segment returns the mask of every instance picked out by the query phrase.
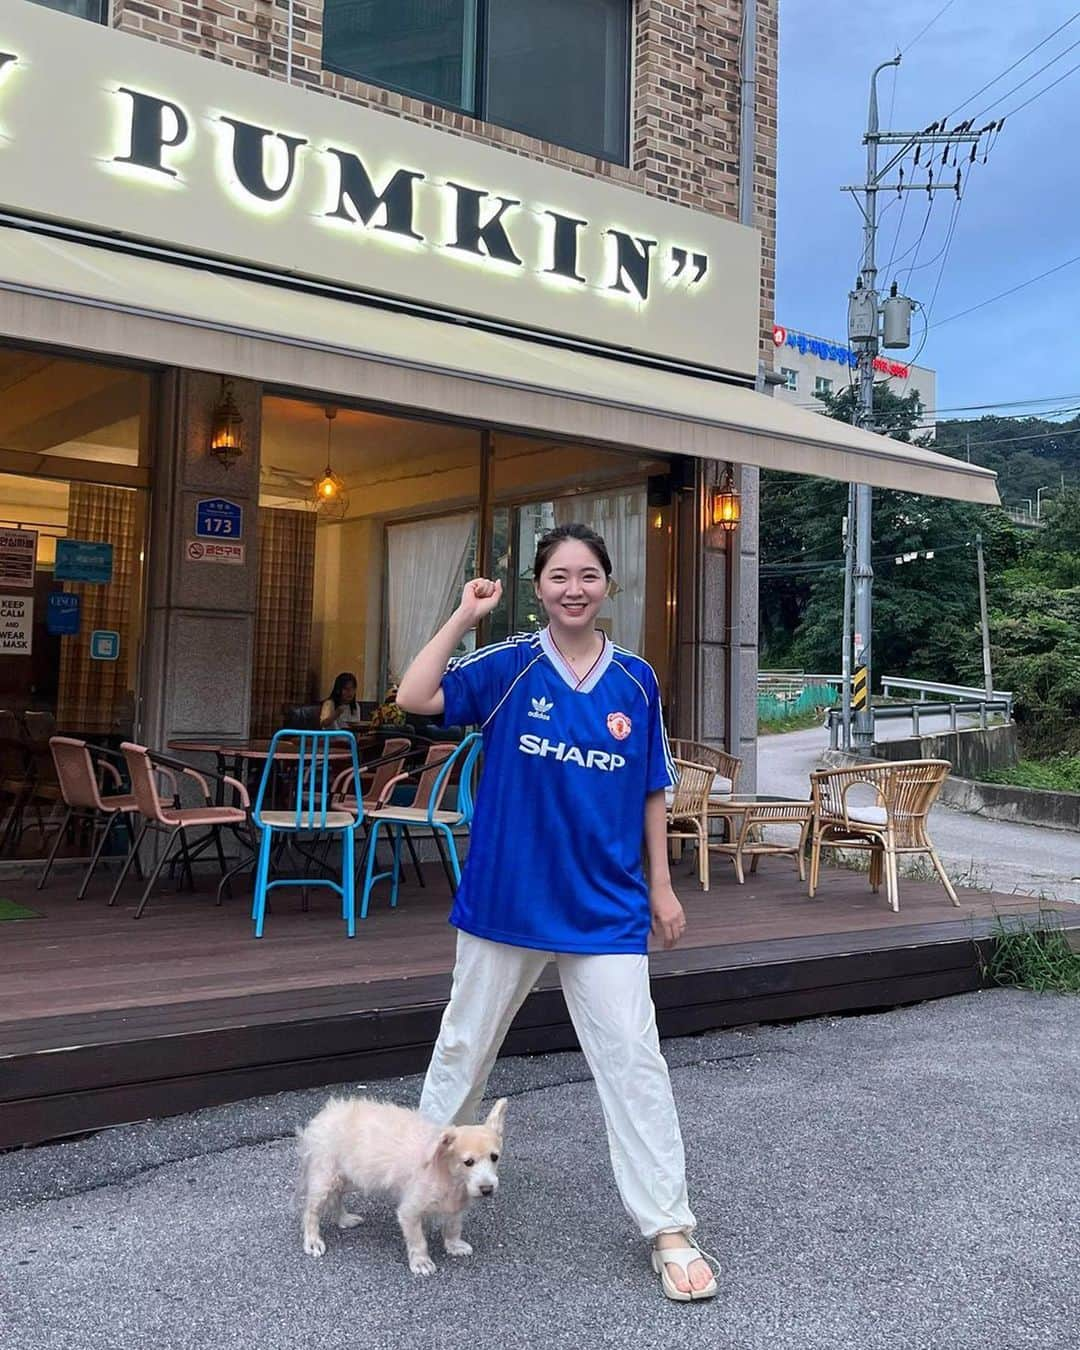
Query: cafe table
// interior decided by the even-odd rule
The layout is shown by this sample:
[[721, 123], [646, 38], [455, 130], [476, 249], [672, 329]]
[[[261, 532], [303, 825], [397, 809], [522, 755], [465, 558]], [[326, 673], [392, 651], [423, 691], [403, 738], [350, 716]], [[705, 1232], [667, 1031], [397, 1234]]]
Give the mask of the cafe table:
[[[725, 840], [709, 840], [709, 851], [732, 857], [738, 882], [744, 884], [744, 860], [750, 858], [750, 872], [756, 871], [758, 858], [765, 855], [794, 857], [801, 881], [805, 880], [805, 848], [813, 817], [813, 806], [809, 799], [802, 800], [759, 794], [741, 794], [720, 798], [710, 798], [708, 810], [709, 819], [722, 818], [729, 824]], [[789, 826], [797, 832], [797, 840], [765, 838], [764, 826]]]

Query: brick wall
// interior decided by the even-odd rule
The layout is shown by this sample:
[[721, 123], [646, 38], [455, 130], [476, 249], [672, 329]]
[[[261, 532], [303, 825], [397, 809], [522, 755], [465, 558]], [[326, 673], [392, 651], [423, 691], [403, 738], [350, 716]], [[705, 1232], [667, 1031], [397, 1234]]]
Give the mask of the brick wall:
[[[498, 145], [518, 154], [588, 175], [607, 178], [664, 199], [731, 218], [737, 218], [739, 171], [739, 52], [742, 0], [636, 0], [633, 112], [630, 167], [615, 165], [403, 95], [322, 69], [322, 0], [293, 0], [292, 82], [413, 121]], [[112, 0], [111, 21], [115, 27], [230, 65], [282, 80], [288, 78], [287, 0]], [[775, 259], [778, 0], [758, 0], [757, 125], [755, 156], [755, 225], [762, 231], [761, 352], [771, 365]]]

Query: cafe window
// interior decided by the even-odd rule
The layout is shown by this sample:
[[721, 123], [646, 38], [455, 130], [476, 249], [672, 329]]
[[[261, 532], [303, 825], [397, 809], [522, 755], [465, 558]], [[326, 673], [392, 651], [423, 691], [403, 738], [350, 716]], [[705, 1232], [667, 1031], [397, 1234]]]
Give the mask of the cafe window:
[[[269, 394], [263, 401], [260, 503], [260, 565], [251, 710], [252, 734], [263, 735], [299, 717], [311, 719], [343, 673], [355, 677], [361, 714], [367, 717], [383, 703], [387, 689], [456, 604], [465, 577], [474, 575], [481, 455], [479, 430], [343, 407], [328, 409], [323, 405]], [[318, 490], [329, 466], [336, 480], [335, 493], [320, 504]]]
[[[252, 735], [263, 736], [284, 725], [310, 725], [342, 675], [356, 679], [356, 714], [362, 724], [388, 725], [395, 711], [386, 701], [388, 691], [458, 604], [463, 583], [483, 569], [503, 582], [503, 599], [479, 638], [488, 642], [544, 623], [532, 584], [532, 563], [539, 535], [554, 525], [583, 520], [605, 536], [614, 566], [613, 585], [598, 620], [616, 643], [643, 653], [663, 677], [670, 645], [668, 591], [670, 506], [648, 506], [647, 481], [667, 473], [668, 464], [650, 457], [500, 432], [490, 434], [490, 537], [482, 538], [481, 500], [483, 437], [480, 429], [345, 406], [334, 407], [269, 393], [263, 398], [259, 506], [259, 575], [251, 697]], [[334, 496], [319, 502], [329, 467], [335, 481]], [[458, 651], [470, 649], [477, 637], [469, 633]]]
[[467, 112], [488, 121], [604, 159], [625, 163], [628, 157], [629, 87], [632, 6], [629, 0], [549, 0], [541, 6], [530, 0], [335, 0], [325, 0], [323, 63], [332, 70]]
[[108, 16], [108, 0], [33, 0], [38, 4], [48, 8], [103, 24], [107, 22]]
[[116, 749], [121, 741], [138, 735], [140, 656], [143, 643], [143, 570], [147, 515], [149, 377], [123, 368], [55, 357], [48, 353], [0, 348], [0, 601], [0, 739], [4, 764], [0, 779], [0, 855], [40, 857], [56, 839], [58, 799], [48, 749], [48, 736], [59, 731]]

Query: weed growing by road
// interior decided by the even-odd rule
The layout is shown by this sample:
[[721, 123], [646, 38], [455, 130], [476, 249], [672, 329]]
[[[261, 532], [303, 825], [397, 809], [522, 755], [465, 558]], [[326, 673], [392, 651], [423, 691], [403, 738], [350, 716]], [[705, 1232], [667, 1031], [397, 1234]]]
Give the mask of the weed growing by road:
[[1040, 992], [1080, 993], [1080, 953], [1073, 951], [1058, 914], [1052, 910], [1040, 910], [1037, 918], [1011, 917], [1007, 923], [999, 916], [995, 922], [989, 954], [984, 959], [984, 972], [992, 983]]

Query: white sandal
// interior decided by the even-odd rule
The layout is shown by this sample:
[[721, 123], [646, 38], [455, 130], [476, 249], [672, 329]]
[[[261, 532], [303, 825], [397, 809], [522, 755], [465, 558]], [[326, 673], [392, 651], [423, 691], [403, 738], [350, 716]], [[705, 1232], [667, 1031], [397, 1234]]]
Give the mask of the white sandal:
[[[660, 1275], [663, 1292], [668, 1299], [676, 1301], [688, 1301], [705, 1300], [715, 1296], [718, 1288], [716, 1278], [720, 1270], [720, 1263], [716, 1258], [696, 1245], [693, 1238], [686, 1234], [686, 1247], [674, 1248], [652, 1248], [651, 1257], [654, 1272]], [[679, 1267], [689, 1284], [689, 1266], [696, 1260], [704, 1260], [711, 1267], [715, 1267], [715, 1273], [710, 1283], [701, 1289], [680, 1290], [672, 1280], [666, 1268], [669, 1263]]]

